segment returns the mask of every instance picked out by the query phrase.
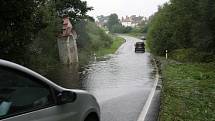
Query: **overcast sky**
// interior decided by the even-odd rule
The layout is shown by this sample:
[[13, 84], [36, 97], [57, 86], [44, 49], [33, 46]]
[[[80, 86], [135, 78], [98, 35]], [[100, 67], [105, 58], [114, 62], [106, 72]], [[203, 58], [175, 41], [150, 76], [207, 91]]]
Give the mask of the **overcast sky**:
[[112, 13], [117, 13], [119, 17], [125, 16], [128, 15], [128, 16], [133, 15], [137, 15], [145, 16], [147, 17], [151, 15], [155, 12], [157, 11], [158, 6], [163, 4], [170, 0], [83, 0], [88, 2], [88, 6], [91, 6], [95, 9], [92, 11], [87, 13], [90, 15], [94, 17], [98, 16], [99, 15], [109, 15]]

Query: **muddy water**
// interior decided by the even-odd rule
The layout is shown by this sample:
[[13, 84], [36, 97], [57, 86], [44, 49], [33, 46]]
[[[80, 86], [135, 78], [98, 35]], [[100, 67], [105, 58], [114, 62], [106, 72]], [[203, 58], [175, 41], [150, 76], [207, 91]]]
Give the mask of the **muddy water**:
[[80, 81], [82, 89], [86, 90], [93, 94], [97, 99], [101, 107], [102, 121], [136, 121], [141, 110], [145, 102], [152, 87], [154, 80], [152, 75], [154, 68], [151, 62], [151, 58], [149, 53], [134, 53], [134, 44], [138, 41], [142, 41], [131, 37], [123, 36], [127, 40], [119, 49], [116, 54], [110, 55], [105, 58], [106, 59], [98, 60], [93, 62], [87, 66], [85, 68], [81, 75], [81, 81]]
[[96, 97], [100, 105], [101, 109], [101, 121], [136, 121], [145, 103], [152, 88], [154, 81], [153, 75], [154, 67], [151, 62], [151, 57], [149, 53], [134, 53], [134, 44], [138, 41], [142, 41], [132, 37], [124, 36], [126, 41], [119, 49], [115, 54], [104, 57], [91, 62], [89, 65], [85, 66], [82, 72], [78, 72], [78, 65], [69, 66], [61, 66], [57, 69], [53, 69], [50, 73], [51, 77], [50, 79], [56, 83], [62, 86], [67, 88], [78, 89], [83, 89], [88, 91]]

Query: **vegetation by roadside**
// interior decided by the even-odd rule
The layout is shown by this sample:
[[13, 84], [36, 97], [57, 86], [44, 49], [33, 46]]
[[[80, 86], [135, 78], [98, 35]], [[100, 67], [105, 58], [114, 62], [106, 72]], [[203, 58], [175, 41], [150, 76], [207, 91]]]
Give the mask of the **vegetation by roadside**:
[[173, 51], [169, 53], [169, 57], [175, 60], [182, 62], [213, 62], [215, 60], [215, 56], [210, 54], [210, 53], [199, 51], [197, 49], [193, 48], [188, 48], [190, 49], [178, 49]]
[[131, 31], [130, 33], [126, 33], [131, 36], [140, 38], [140, 37], [144, 35], [143, 33], [136, 31]]
[[[0, 58], [12, 61], [31, 68], [38, 67], [37, 65], [41, 64], [42, 66], [51, 65], [54, 63], [58, 63], [58, 55], [56, 45], [56, 41], [62, 26], [61, 20], [63, 15], [68, 15], [71, 19], [74, 25], [77, 21], [90, 17], [86, 15], [88, 11], [92, 10], [92, 8], [87, 6], [87, 1], [73, 0], [74, 1], [66, 0], [59, 0], [51, 1], [53, 0], [48, 1], [44, 0], [37, 0], [35, 1], [3, 1], [0, 5], [0, 11], [1, 9], [0, 18], [0, 37], [1, 35], [0, 42], [0, 48], [1, 52], [0, 54]], [[65, 8], [70, 8], [75, 11], [66, 11]], [[19, 6], [14, 8], [14, 5]]]
[[[45, 76], [51, 77], [49, 75], [49, 74], [52, 69], [60, 68], [62, 66], [59, 61], [58, 53], [58, 49], [56, 39], [57, 39], [54, 32], [50, 32], [51, 27], [47, 27], [47, 30], [39, 33], [42, 38], [35, 39], [32, 44], [31, 43], [29, 49], [32, 49], [26, 54], [30, 55], [29, 58], [29, 65], [28, 67], [36, 71]], [[78, 36], [77, 43], [79, 53], [79, 57], [80, 67], [84, 66], [85, 65], [89, 62], [91, 57], [93, 53], [103, 49], [110, 48], [113, 42], [112, 38], [110, 35], [106, 34], [104, 30], [98, 27], [97, 27], [95, 23], [89, 20], [81, 20], [75, 24], [75, 28], [77, 32]], [[43, 40], [45, 39], [46, 41]]]
[[154, 14], [154, 15], [149, 23], [149, 28], [147, 36], [148, 41], [147, 41], [152, 53], [159, 55], [163, 55], [167, 49], [170, 53], [171, 52], [179, 50], [180, 51], [184, 49], [186, 50], [193, 49], [195, 50], [195, 56], [197, 55], [199, 59], [203, 59], [204, 61], [205, 56], [213, 56], [215, 53], [215, 47], [214, 49], [215, 43], [215, 16], [212, 11], [215, 9], [215, 1], [209, 0], [172, 0], [159, 7], [158, 12]]
[[140, 27], [136, 27], [132, 28], [132, 30], [127, 33], [128, 35], [140, 38], [140, 37], [145, 36], [146, 38], [146, 34], [148, 30], [148, 25], [145, 23], [150, 20], [146, 20], [142, 22], [139, 26]]
[[126, 27], [122, 25], [119, 19], [117, 14], [113, 13], [115, 14], [111, 14], [111, 15], [107, 17], [109, 18], [106, 24], [106, 25], [108, 29], [111, 33], [127, 33], [131, 31], [132, 29], [132, 27]]
[[[73, 0], [74, 1], [66, 0], [59, 0], [51, 1], [39, 0], [37, 1], [4, 1], [0, 6], [1, 10], [0, 25], [1, 29], [0, 30], [0, 51], [1, 49], [0, 58], [3, 59], [8, 60], [25, 66], [42, 74], [46, 76], [51, 68], [59, 68], [60, 64], [58, 55], [57, 38], [61, 31], [62, 25], [62, 16], [66, 14], [69, 16], [71, 21], [74, 25], [81, 21], [85, 19], [90, 19], [90, 17], [86, 15], [88, 11], [92, 10], [92, 8], [87, 6], [87, 1]], [[75, 11], [68, 11], [64, 8], [70, 8]], [[19, 6], [14, 8], [14, 5]]]
[[124, 43], [124, 38], [118, 37], [114, 37], [113, 42], [109, 48], [102, 48], [97, 51], [96, 50], [96, 55], [99, 57], [109, 54], [111, 54], [115, 53], [118, 48]]
[[161, 104], [160, 121], [211, 121], [215, 119], [215, 81], [215, 63], [180, 63], [175, 61], [167, 60], [159, 58], [161, 65], [163, 80], [163, 87], [161, 100], [162, 100]]
[[96, 25], [94, 22], [88, 21], [81, 21], [77, 24], [76, 25], [76, 29], [79, 36], [77, 42], [79, 54], [79, 58], [80, 66], [83, 66], [87, 64], [93, 56], [93, 54], [103, 50], [104, 49], [112, 48], [111, 47], [111, 46], [113, 43], [113, 37], [110, 35], [105, 33], [105, 31], [101, 28], [97, 26]]

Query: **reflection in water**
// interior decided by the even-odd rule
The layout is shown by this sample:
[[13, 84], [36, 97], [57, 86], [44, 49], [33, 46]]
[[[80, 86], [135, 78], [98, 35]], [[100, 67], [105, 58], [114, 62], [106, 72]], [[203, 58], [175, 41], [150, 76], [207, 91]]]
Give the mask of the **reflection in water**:
[[130, 37], [126, 37], [127, 41], [120, 47], [116, 54], [107, 56], [103, 58], [96, 58], [95, 61], [84, 67], [83, 71], [81, 73], [79, 82], [78, 69], [78, 65], [69, 66], [64, 65], [50, 71], [50, 79], [56, 83], [64, 87], [69, 88], [83, 89], [88, 91], [95, 96], [98, 101], [100, 105], [101, 111], [101, 121], [136, 121], [138, 117], [140, 112], [146, 101], [154, 83], [154, 67], [151, 62], [151, 58], [149, 53], [134, 53], [134, 46], [135, 42], [140, 40]]
[[80, 89], [81, 86], [80, 86], [78, 70], [78, 64], [74, 64], [70, 65], [60, 65], [56, 68], [50, 70], [48, 75], [51, 75], [47, 77], [51, 80], [57, 84], [65, 88], [74, 89]]

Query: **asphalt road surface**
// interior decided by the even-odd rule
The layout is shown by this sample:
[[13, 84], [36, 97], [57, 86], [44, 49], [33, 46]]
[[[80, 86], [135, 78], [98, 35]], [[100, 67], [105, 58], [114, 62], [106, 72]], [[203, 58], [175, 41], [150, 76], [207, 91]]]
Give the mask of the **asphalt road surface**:
[[154, 67], [151, 61], [150, 53], [134, 53], [134, 44], [138, 41], [142, 41], [132, 37], [126, 36], [122, 36], [127, 40], [119, 49], [115, 54], [111, 55], [99, 60], [95, 61], [88, 65], [84, 71], [84, 75], [82, 78], [82, 84], [83, 88], [93, 94], [97, 99], [100, 105], [101, 109], [101, 121], [137, 121], [139, 115], [147, 99], [152, 88], [154, 82], [154, 78], [153, 74], [154, 70]]

